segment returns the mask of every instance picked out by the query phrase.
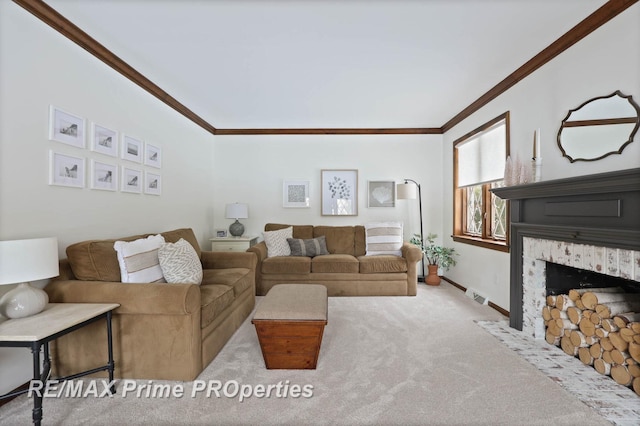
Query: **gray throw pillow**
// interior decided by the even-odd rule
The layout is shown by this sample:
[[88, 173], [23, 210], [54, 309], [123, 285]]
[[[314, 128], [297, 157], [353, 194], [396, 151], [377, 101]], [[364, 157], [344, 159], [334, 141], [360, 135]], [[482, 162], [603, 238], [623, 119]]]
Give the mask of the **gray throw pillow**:
[[313, 257], [319, 255], [324, 255], [329, 254], [326, 245], [326, 240], [325, 236], [312, 239], [302, 239], [286, 238], [291, 250], [291, 256], [302, 256]]

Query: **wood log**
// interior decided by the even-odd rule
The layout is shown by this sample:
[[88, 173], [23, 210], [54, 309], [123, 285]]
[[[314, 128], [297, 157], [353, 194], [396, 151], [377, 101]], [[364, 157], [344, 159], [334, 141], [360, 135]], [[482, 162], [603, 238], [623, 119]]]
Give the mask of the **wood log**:
[[640, 344], [640, 334], [636, 334], [635, 336], [634, 334], [634, 342]]
[[575, 306], [574, 306], [567, 308], [567, 315], [570, 321], [575, 324], [578, 324], [579, 322], [582, 317], [582, 310]]
[[628, 347], [628, 351], [633, 360], [637, 361], [636, 362], [640, 363], [640, 343], [632, 342], [630, 342]]
[[610, 375], [616, 382], [622, 385], [626, 386], [630, 386], [633, 382], [634, 378], [627, 370], [626, 366], [617, 364], [611, 367]]
[[632, 387], [633, 389], [636, 394], [640, 395], [640, 377], [636, 377], [633, 382]]
[[604, 350], [602, 354], [602, 358], [605, 362], [609, 364], [613, 364], [613, 359], [611, 355], [611, 351], [609, 350]]
[[640, 321], [640, 312], [621, 312], [614, 314], [613, 319], [615, 324], [620, 328], [625, 327], [630, 323]]
[[[592, 336], [585, 336], [585, 340], [588, 346], [590, 346], [598, 342], [599, 342], [600, 338], [596, 335]], [[597, 328], [596, 331], [598, 330]]]
[[600, 343], [604, 351], [610, 351], [615, 348], [614, 347], [612, 343], [610, 341], [609, 337], [605, 337], [605, 338], [600, 339]]
[[[601, 303], [595, 307], [595, 311], [599, 313], [602, 318], [612, 318], [618, 314], [640, 312], [640, 300], [635, 301], [630, 298], [622, 301]], [[631, 296], [637, 297], [637, 294], [628, 294]]]
[[575, 302], [576, 301], [581, 299], [581, 295], [588, 291], [607, 292], [624, 292], [624, 289], [617, 287], [608, 287], [604, 288], [587, 288], [571, 289], [568, 294], [569, 298]]
[[598, 358], [594, 360], [594, 367], [597, 372], [603, 375], [609, 375], [611, 371], [611, 365], [610, 363], [606, 363], [602, 358]]
[[566, 311], [561, 310], [557, 308], [552, 308], [550, 311], [550, 312], [552, 319], [568, 319], [568, 316]]
[[581, 362], [586, 365], [592, 366], [594, 362], [595, 359], [590, 352], [589, 348], [587, 347], [580, 347], [578, 350], [578, 356]]
[[601, 325], [601, 317], [597, 312], [593, 312], [590, 316], [589, 319], [594, 325], [599, 326]]
[[629, 364], [627, 367], [630, 374], [635, 377], [640, 377], [640, 365], [636, 364]]
[[554, 335], [547, 327], [547, 329], [545, 333], [545, 339], [548, 343], [552, 345], [559, 346], [560, 344], [560, 336], [558, 336]]
[[599, 304], [605, 304], [615, 302], [621, 302], [625, 301], [632, 302], [640, 302], [640, 294], [630, 293], [617, 293], [597, 291], [588, 291], [581, 295], [581, 301], [587, 309], [594, 309]]
[[573, 345], [577, 347], [588, 347], [589, 345], [586, 340], [586, 336], [580, 331], [576, 330], [571, 330], [570, 335], [570, 340]]
[[595, 343], [589, 347], [589, 351], [591, 355], [594, 359], [597, 359], [602, 357], [603, 350], [599, 342]]
[[556, 300], [557, 296], [555, 295], [548, 295], [546, 298], [546, 305], [550, 307], [555, 307], [556, 304]]
[[584, 310], [586, 309], [584, 305], [581, 300], [582, 299], [577, 299], [579, 300], [575, 300], [576, 307], [582, 310]]
[[[583, 334], [587, 336], [591, 336], [595, 335], [595, 330], [597, 326], [591, 322], [588, 318], [584, 317], [580, 320], [580, 321], [578, 325], [580, 330]], [[584, 315], [584, 310], [583, 313]]]
[[614, 363], [622, 365], [627, 365], [627, 359], [631, 359], [629, 353], [626, 351], [621, 351], [617, 349], [615, 349], [610, 352], [611, 353], [611, 357]]
[[640, 334], [640, 321], [635, 321], [633, 322], [628, 324], [628, 328], [629, 327], [637, 333]]
[[544, 306], [542, 309], [542, 316], [545, 322], [550, 320], [551, 318], [552, 320], [551, 313], [551, 307], [549, 306]]
[[619, 330], [619, 327], [615, 324], [613, 319], [604, 319], [601, 324], [602, 328], [603, 328], [608, 332], [614, 332]]
[[626, 351], [628, 348], [629, 342], [626, 341], [621, 337], [620, 332], [612, 332], [614, 333], [610, 333], [608, 337], [613, 346], [617, 349], [621, 351]]
[[556, 296], [555, 305], [556, 308], [562, 310], [560, 311], [565, 311], [570, 307], [571, 307], [575, 306], [575, 302], [569, 298], [568, 294], [561, 294]]
[[570, 338], [570, 335], [572, 330], [570, 329], [564, 329], [563, 334], [563, 336], [567, 336], [565, 337]]
[[554, 320], [550, 320], [547, 327], [547, 332], [554, 336], [559, 337], [563, 336], [564, 329], [558, 326], [558, 323]]
[[578, 347], [574, 346], [571, 342], [570, 338], [564, 336], [561, 339], [561, 341], [560, 345], [563, 351], [567, 354], [575, 357], [578, 353]]
[[633, 342], [634, 340], [634, 336], [637, 334], [630, 328], [624, 327], [626, 328], [622, 328], [618, 331], [622, 339], [629, 343]]
[[602, 327], [603, 328], [597, 328], [595, 331], [595, 336], [597, 336], [599, 338], [603, 338], [608, 336], [609, 334], [609, 332]]

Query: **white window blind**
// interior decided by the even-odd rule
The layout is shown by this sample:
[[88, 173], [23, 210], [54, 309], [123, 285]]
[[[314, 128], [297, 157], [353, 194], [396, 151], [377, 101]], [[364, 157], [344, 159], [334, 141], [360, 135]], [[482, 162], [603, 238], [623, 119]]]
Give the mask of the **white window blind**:
[[506, 155], [506, 124], [505, 120], [501, 120], [490, 128], [457, 145], [458, 183], [458, 187], [462, 187], [476, 185], [501, 180], [504, 178], [504, 174]]

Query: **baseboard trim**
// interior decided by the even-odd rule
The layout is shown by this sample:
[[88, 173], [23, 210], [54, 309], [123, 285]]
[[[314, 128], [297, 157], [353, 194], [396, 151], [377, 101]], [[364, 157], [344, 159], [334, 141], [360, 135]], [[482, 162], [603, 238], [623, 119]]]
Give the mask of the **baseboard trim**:
[[[489, 300], [488, 305], [489, 306], [503, 315], [507, 317], [511, 316], [509, 311], [490, 301]], [[446, 277], [442, 276], [441, 278], [449, 283], [455, 287], [463, 291], [464, 292], [466, 292], [467, 288], [456, 282]]]

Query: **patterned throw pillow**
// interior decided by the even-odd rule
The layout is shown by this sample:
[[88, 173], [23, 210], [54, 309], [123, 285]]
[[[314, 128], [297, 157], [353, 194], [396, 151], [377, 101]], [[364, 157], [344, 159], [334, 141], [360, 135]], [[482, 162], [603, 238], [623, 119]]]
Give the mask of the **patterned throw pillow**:
[[298, 239], [288, 238], [287, 241], [290, 247], [292, 256], [304, 256], [313, 257], [319, 255], [324, 255], [329, 254], [326, 245], [326, 236], [321, 236], [313, 239]]
[[159, 264], [158, 251], [161, 246], [165, 241], [163, 235], [155, 235], [129, 242], [121, 241], [114, 242], [114, 249], [116, 250], [121, 274], [121, 281], [124, 283], [141, 283], [166, 282]]
[[168, 283], [176, 283], [201, 284], [203, 276], [203, 272], [202, 265], [195, 250], [190, 243], [181, 238], [175, 243], [166, 243], [161, 246], [158, 252], [159, 262], [165, 278]]
[[381, 222], [379, 223], [373, 223], [365, 225], [366, 237], [366, 255], [375, 255], [390, 254], [400, 256], [402, 255], [401, 248], [403, 244], [403, 226], [401, 222]]
[[287, 240], [288, 238], [292, 238], [293, 231], [293, 227], [289, 227], [280, 230], [263, 232], [263, 236], [267, 247], [267, 257], [284, 256], [288, 256], [291, 254], [291, 250]]

